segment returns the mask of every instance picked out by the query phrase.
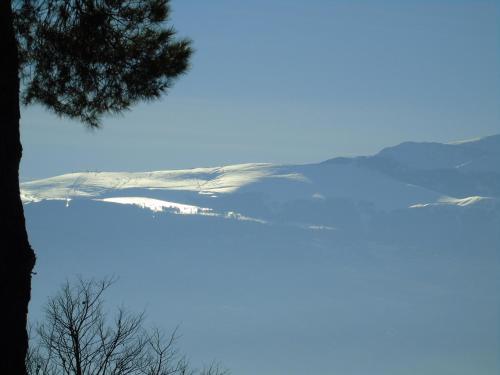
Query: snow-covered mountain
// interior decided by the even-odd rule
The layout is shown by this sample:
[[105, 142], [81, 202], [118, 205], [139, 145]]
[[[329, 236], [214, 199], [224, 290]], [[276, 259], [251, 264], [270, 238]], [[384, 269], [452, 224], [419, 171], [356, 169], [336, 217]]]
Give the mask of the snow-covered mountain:
[[[93, 172], [73, 173], [46, 179], [22, 183], [23, 199], [25, 203], [54, 199], [58, 200], [110, 198], [114, 195], [135, 194], [158, 197], [179, 196], [179, 192], [196, 193], [183, 195], [190, 201], [204, 201], [225, 200], [229, 194], [258, 194], [264, 196], [271, 202], [284, 202], [296, 199], [345, 199], [368, 202], [383, 210], [389, 210], [451, 198], [464, 198], [483, 195], [491, 197], [500, 197], [500, 134], [471, 141], [446, 144], [409, 142], [384, 149], [375, 156], [354, 158], [335, 158], [319, 164], [299, 165], [244, 164], [219, 167], [137, 173], [109, 172]], [[206, 195], [210, 199], [198, 199]]]
[[142, 308], [146, 304], [151, 318], [161, 325], [181, 325], [189, 352], [203, 359], [220, 358], [239, 374], [369, 373], [374, 374], [431, 373], [450, 374], [493, 374], [500, 370], [498, 359], [499, 302], [500, 270], [500, 135], [447, 144], [410, 142], [387, 148], [373, 156], [333, 159], [316, 164], [296, 165], [245, 164], [208, 168], [135, 173], [119, 172], [82, 172], [22, 183], [21, 187], [31, 239], [39, 255], [33, 302], [35, 312], [46, 294], [65, 278], [77, 273], [99, 276], [115, 274], [121, 277], [114, 299]]

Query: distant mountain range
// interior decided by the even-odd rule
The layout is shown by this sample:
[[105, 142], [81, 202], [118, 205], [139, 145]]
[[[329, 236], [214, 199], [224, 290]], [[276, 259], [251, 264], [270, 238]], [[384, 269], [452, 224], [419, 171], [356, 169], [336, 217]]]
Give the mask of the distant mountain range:
[[474, 140], [444, 144], [408, 142], [384, 149], [374, 156], [332, 159], [316, 164], [293, 165], [245, 164], [217, 167], [135, 173], [121, 172], [79, 172], [20, 184], [32, 241], [39, 255], [33, 306], [36, 311], [45, 292], [75, 273], [98, 276], [116, 273], [123, 280], [114, 298], [141, 307], [147, 304], [152, 318], [164, 325], [182, 323], [189, 351], [203, 359], [218, 358], [233, 368], [235, 374], [362, 374], [491, 374], [500, 372], [498, 356], [500, 261], [500, 134]]
[[[500, 189], [500, 134], [476, 140], [446, 144], [409, 142], [385, 149], [373, 156], [350, 158], [335, 158], [318, 164], [298, 165], [247, 164], [218, 167], [136, 173], [116, 172], [96, 172], [74, 173], [21, 184], [23, 201], [27, 204], [60, 199], [69, 205], [76, 200], [90, 200], [104, 204], [129, 204], [159, 212], [219, 217], [240, 220], [250, 220], [265, 223], [340, 230], [354, 233], [379, 231], [381, 225], [400, 225], [406, 220], [411, 227], [421, 218], [423, 227], [429, 223], [425, 215], [433, 215], [433, 225], [439, 224], [453, 231], [459, 228], [449, 228], [448, 215], [459, 215], [481, 232], [492, 224], [498, 224]], [[493, 222], [489, 218], [484, 222], [476, 218], [477, 209], [497, 213]], [[472, 224], [466, 220], [471, 214], [474, 218]], [[397, 221], [393, 224], [391, 216]]]
[[[97, 198], [133, 189], [194, 192], [212, 197], [222, 193], [258, 192], [280, 200], [291, 193], [294, 198], [311, 198], [310, 193], [331, 197], [361, 200], [366, 199], [384, 208], [387, 200], [386, 194], [396, 191], [405, 197], [404, 202], [441, 196], [470, 196], [477, 195], [496, 197], [500, 196], [500, 134], [475, 140], [445, 144], [406, 142], [394, 147], [385, 148], [375, 156], [351, 158], [335, 158], [318, 164], [298, 165], [245, 164], [211, 168], [147, 172], [143, 173], [99, 172], [74, 173], [21, 184], [25, 203], [49, 199]], [[368, 181], [372, 184], [382, 184], [383, 189], [371, 189], [367, 186], [357, 186]], [[403, 204], [392, 197], [390, 206]]]

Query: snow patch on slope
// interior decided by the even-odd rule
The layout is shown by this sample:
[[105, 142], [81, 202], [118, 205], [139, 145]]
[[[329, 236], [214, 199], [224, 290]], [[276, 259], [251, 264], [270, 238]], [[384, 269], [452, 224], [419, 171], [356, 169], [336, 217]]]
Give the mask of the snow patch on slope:
[[474, 143], [480, 141], [487, 137], [476, 137], [468, 139], [467, 139], [455, 141], [447, 142], [443, 144], [457, 145], [461, 145], [470, 143]]
[[465, 206], [472, 205], [485, 200], [490, 200], [492, 199], [488, 197], [476, 196], [470, 196], [472, 197], [458, 198], [446, 197], [441, 199], [439, 202], [440, 203], [451, 205]]
[[431, 206], [445, 205], [454, 206], [458, 206], [463, 207], [473, 205], [485, 201], [490, 201], [494, 199], [489, 197], [475, 196], [471, 196], [469, 197], [461, 198], [445, 197], [439, 198], [438, 202], [430, 203], [423, 203], [411, 205], [409, 208], [421, 208]]
[[231, 219], [245, 221], [258, 222], [256, 223], [266, 224], [267, 222], [263, 220], [243, 215], [233, 211], [222, 213], [218, 213], [210, 208], [201, 207], [197, 206], [162, 200], [144, 197], [109, 197], [111, 198], [95, 199], [92, 200], [126, 205], [133, 205], [144, 209], [148, 209], [154, 212], [166, 212], [183, 215], [198, 215], [218, 217], [222, 217], [227, 219]]
[[210, 214], [211, 210], [212, 209], [189, 205], [143, 197], [111, 197], [113, 198], [95, 199], [93, 200], [129, 205], [133, 205], [150, 210], [154, 212], [162, 212], [165, 210], [172, 211], [176, 213], [185, 215]]

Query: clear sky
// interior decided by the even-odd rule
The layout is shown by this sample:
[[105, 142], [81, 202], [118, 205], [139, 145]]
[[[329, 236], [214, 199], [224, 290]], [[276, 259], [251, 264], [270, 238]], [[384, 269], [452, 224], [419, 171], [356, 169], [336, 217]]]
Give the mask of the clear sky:
[[90, 131], [79, 123], [55, 117], [39, 107], [24, 108], [22, 114], [22, 136], [25, 150], [20, 177], [28, 179], [84, 170], [151, 170], [210, 166], [246, 162], [308, 163], [333, 157], [376, 153], [382, 147], [405, 141], [450, 141], [500, 133], [500, 5], [499, 1], [463, 0], [437, 1], [423, 0], [375, 1], [213, 0], [172, 0], [172, 22], [182, 36], [192, 37], [196, 51], [189, 74], [179, 80], [168, 96], [157, 102], [137, 106], [123, 116], [105, 119], [101, 130]]

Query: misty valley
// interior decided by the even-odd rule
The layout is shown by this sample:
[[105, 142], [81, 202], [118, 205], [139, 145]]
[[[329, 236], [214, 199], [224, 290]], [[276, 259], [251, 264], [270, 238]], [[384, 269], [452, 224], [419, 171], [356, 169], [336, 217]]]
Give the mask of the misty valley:
[[137, 173], [127, 172], [82, 172], [22, 183], [21, 187], [30, 236], [30, 240], [39, 253], [30, 312], [33, 320], [41, 315], [45, 296], [74, 275], [99, 278], [114, 275], [119, 279], [108, 294], [111, 304], [147, 312], [147, 321], [168, 328], [180, 327], [182, 346], [197, 363], [220, 360], [236, 374], [307, 374], [404, 374], [408, 373], [471, 374], [492, 374], [498, 366], [500, 259], [500, 135], [451, 144], [409, 142], [385, 149], [373, 156], [333, 159], [315, 164], [294, 165], [246, 164], [219, 167]]

